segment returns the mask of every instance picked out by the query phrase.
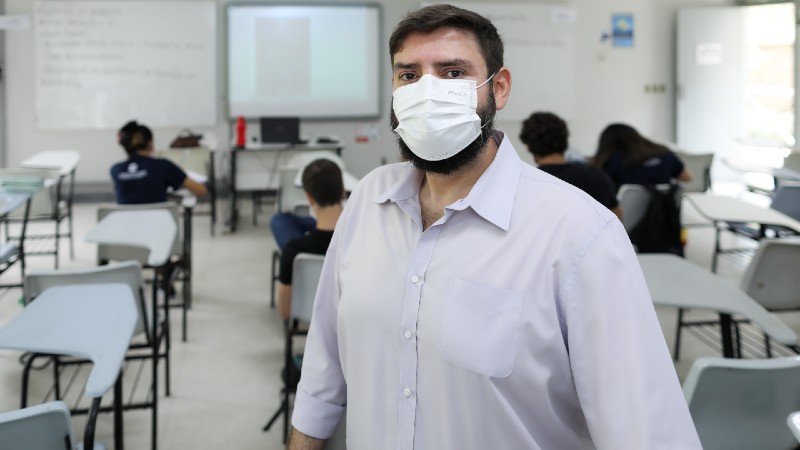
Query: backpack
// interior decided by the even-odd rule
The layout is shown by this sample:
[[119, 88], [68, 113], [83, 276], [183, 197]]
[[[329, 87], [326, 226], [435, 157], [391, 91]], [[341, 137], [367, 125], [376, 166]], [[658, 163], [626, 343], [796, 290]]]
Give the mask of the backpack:
[[629, 232], [630, 241], [637, 247], [639, 253], [672, 253], [680, 256], [684, 256], [681, 235], [680, 210], [679, 204], [680, 188], [677, 184], [670, 184], [668, 189], [659, 189], [652, 185], [640, 185], [648, 191], [650, 198], [643, 218]]

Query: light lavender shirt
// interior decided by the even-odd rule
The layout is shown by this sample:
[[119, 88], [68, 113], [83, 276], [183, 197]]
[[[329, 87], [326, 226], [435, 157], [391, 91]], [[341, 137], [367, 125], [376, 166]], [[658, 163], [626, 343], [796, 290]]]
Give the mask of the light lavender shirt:
[[615, 215], [580, 190], [522, 162], [508, 140], [503, 138], [497, 156], [466, 197], [447, 207], [443, 217], [426, 230], [422, 230], [419, 197], [422, 174], [407, 163], [383, 166], [365, 177], [351, 197], [338, 224], [323, 267], [292, 422], [299, 431], [318, 438], [329, 438], [346, 408], [348, 450], [414, 449], [418, 450], [555, 449], [649, 450], [701, 448], [642, 275], [627, 235]]

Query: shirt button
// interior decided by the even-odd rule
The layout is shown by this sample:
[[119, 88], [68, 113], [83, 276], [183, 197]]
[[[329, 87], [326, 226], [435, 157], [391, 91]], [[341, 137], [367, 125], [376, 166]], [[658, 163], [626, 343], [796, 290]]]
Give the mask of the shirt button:
[[414, 336], [413, 335], [412, 331], [408, 330], [406, 331], [405, 331], [404, 335], [406, 339], [410, 339]]
[[411, 390], [407, 388], [403, 390], [403, 395], [406, 397], [410, 397], [411, 395]]
[[415, 283], [419, 282], [420, 278], [416, 275], [414, 275], [411, 277], [411, 281], [414, 283]]

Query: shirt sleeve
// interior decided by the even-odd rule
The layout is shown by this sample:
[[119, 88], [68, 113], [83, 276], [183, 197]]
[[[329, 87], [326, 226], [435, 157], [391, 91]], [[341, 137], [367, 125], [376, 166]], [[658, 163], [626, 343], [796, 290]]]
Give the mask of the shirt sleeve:
[[675, 154], [675, 153], [671, 152], [667, 155], [671, 162], [672, 171], [670, 172], [671, 177], [677, 179], [683, 171], [685, 166], [682, 160]]
[[604, 172], [598, 170], [597, 181], [597, 188], [603, 199], [602, 203], [609, 209], [613, 209], [619, 205], [614, 184], [610, 177]]
[[301, 376], [297, 391], [292, 418], [292, 425], [303, 434], [320, 439], [326, 439], [332, 436], [346, 408], [347, 388], [339, 356], [337, 320], [340, 291], [338, 276], [338, 256], [343, 222], [346, 223], [347, 207], [338, 223], [325, 258], [315, 299], [310, 327], [306, 343]]
[[594, 443], [598, 450], [665, 450], [670, 449], [701, 450], [701, 446], [664, 339], [641, 269], [620, 221], [611, 220], [593, 237], [587, 238], [586, 243], [576, 257], [573, 272], [567, 276], [563, 289], [562, 299], [565, 309], [569, 356], [578, 397]]
[[298, 253], [298, 251], [293, 244], [291, 240], [286, 246], [281, 254], [278, 279], [282, 284], [291, 285], [293, 272], [293, 262]]
[[162, 159], [166, 167], [167, 185], [171, 187], [176, 190], [181, 188], [187, 176], [185, 172], [172, 162], [166, 159]]

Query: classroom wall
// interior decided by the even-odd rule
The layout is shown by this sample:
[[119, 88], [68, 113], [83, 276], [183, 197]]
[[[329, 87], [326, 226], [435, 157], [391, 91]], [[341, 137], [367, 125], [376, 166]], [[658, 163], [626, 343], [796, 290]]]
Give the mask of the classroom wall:
[[[674, 141], [674, 51], [676, 11], [680, 6], [727, 5], [734, 2], [725, 0], [576, 0], [572, 2], [548, 2], [575, 7], [577, 14], [576, 56], [576, 116], [570, 120], [572, 146], [586, 154], [593, 154], [597, 137], [604, 126], [613, 121], [628, 122], [653, 139]], [[124, 157], [123, 152], [116, 144], [116, 130], [70, 131], [41, 131], [36, 129], [34, 119], [33, 56], [34, 44], [31, 30], [5, 32], [5, 58], [7, 71], [5, 108], [7, 132], [4, 136], [4, 155], [7, 166], [14, 166], [30, 154], [46, 149], [73, 148], [82, 152], [83, 157], [78, 173], [78, 182], [106, 182], [108, 166]], [[349, 121], [303, 122], [301, 133], [314, 136], [337, 135], [347, 144], [343, 155], [349, 171], [360, 177], [384, 161], [397, 161], [394, 138], [388, 127], [388, 112], [376, 121]], [[613, 48], [600, 40], [602, 33], [610, 31], [611, 14], [616, 12], [634, 13], [635, 19], [635, 42], [633, 48]], [[417, 8], [420, 2], [410, 0], [378, 0], [383, 7], [384, 49], [393, 27], [407, 11]], [[217, 126], [195, 129], [201, 133], [214, 133], [222, 144], [230, 141], [230, 123], [224, 114], [225, 72], [221, 64], [218, 69], [220, 106]], [[354, 143], [355, 126], [364, 123], [376, 124], [380, 131], [377, 142]], [[32, 14], [35, 2], [27, 0], [5, 0], [5, 14]], [[499, 122], [497, 126], [507, 132], [525, 159], [530, 160], [517, 138], [521, 124]], [[178, 128], [154, 129], [157, 146], [164, 147], [179, 132]], [[223, 38], [226, 0], [217, 0], [219, 7], [220, 60], [224, 61], [225, 46]], [[388, 55], [385, 60], [383, 94], [387, 109], [391, 88]], [[645, 86], [663, 84], [667, 89], [661, 93], [645, 92]], [[523, 1], [505, 0], [504, 3], [528, 3]], [[546, 64], [546, 61], [531, 61], [530, 64]], [[336, 0], [316, 1], [320, 3], [336, 3]], [[526, 80], [514, 79], [512, 83], [521, 83]]]

